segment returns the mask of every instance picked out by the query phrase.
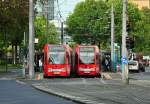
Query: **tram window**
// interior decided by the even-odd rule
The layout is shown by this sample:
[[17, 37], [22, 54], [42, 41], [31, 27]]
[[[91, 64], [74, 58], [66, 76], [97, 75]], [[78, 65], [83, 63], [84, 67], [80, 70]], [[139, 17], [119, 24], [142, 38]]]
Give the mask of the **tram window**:
[[64, 64], [64, 60], [65, 62], [64, 57], [64, 52], [49, 52], [49, 60], [48, 60], [50, 64]]
[[53, 64], [54, 62], [53, 61], [53, 57], [49, 56], [48, 61], [49, 64]]

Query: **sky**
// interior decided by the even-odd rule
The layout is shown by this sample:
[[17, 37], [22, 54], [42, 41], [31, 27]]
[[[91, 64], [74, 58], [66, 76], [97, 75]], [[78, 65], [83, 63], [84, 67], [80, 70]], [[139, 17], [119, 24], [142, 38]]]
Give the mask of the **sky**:
[[[72, 13], [77, 3], [82, 2], [80, 1], [85, 1], [83, 0], [58, 0], [59, 2], [59, 6], [61, 14], [64, 20], [66, 20], [67, 16], [71, 13]], [[56, 3], [56, 12], [58, 8], [57, 4]], [[56, 15], [57, 16], [57, 12]], [[58, 17], [56, 17], [56, 18], [57, 18]]]
[[[64, 21], [65, 21], [69, 14], [73, 12], [74, 9], [77, 4], [78, 3], [82, 1], [86, 1], [84, 0], [58, 0], [58, 4], [60, 5], [57, 5], [57, 0], [53, 0], [55, 1], [54, 8], [54, 14], [55, 20], [60, 20], [60, 18], [58, 12], [60, 9], [60, 12]], [[44, 12], [42, 10], [42, 6], [39, 4], [38, 3], [35, 7], [39, 13]], [[58, 8], [59, 6], [59, 10]]]

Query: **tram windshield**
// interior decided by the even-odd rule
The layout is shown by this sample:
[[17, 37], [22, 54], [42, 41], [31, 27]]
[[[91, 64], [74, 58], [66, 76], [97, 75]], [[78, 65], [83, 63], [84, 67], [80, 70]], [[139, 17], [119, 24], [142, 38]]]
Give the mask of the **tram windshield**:
[[64, 64], [64, 58], [65, 52], [63, 51], [65, 51], [64, 47], [58, 46], [60, 47], [49, 47], [49, 51], [48, 55], [49, 59], [48, 57], [49, 64]]
[[81, 47], [79, 51], [80, 51], [80, 56], [79, 54], [80, 58], [80, 64], [94, 64], [94, 48], [90, 47], [92, 48], [86, 47]]

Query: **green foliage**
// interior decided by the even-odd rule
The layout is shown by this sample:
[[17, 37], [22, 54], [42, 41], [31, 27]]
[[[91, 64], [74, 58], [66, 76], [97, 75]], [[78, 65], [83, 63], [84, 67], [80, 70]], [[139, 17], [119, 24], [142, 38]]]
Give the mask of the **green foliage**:
[[56, 28], [54, 24], [50, 23], [48, 27], [49, 27], [48, 30], [48, 34], [46, 34], [46, 19], [43, 17], [36, 17], [35, 20], [35, 24], [34, 22], [35, 26], [35, 37], [39, 39], [39, 43], [37, 44], [35, 48], [38, 50], [38, 49], [42, 50], [47, 41], [49, 44], [58, 44], [59, 40], [58, 35]]
[[6, 64], [5, 60], [0, 60], [0, 65], [5, 65]]
[[[85, 2], [82, 2], [77, 5], [73, 13], [68, 17], [67, 22], [67, 27], [68, 25], [67, 31], [73, 38], [74, 41], [78, 43], [90, 43], [93, 39], [98, 45], [100, 42], [100, 47], [103, 48], [109, 49], [110, 43], [110, 33], [110, 14], [112, 1], [110, 0], [106, 2], [105, 2], [101, 0], [85, 0]], [[134, 46], [135, 46], [133, 50], [137, 52], [148, 53], [150, 50], [150, 23], [150, 10], [145, 8], [141, 12], [138, 8], [138, 7], [130, 2], [128, 2], [127, 7], [127, 28], [128, 36], [134, 38], [135, 42]], [[119, 43], [121, 46], [122, 30], [122, 17], [123, 5], [123, 1], [121, 0], [114, 0], [114, 5], [115, 25], [115, 42]]]
[[148, 55], [146, 54], [150, 54], [149, 51], [150, 53], [150, 9], [146, 8], [143, 8], [142, 13], [143, 13], [143, 17], [142, 22], [141, 20], [139, 24], [138, 22], [138, 26], [137, 30], [139, 31], [136, 31], [140, 34], [138, 35], [139, 43], [136, 45], [140, 45], [142, 47], [139, 47], [136, 49], [137, 51], [142, 50], [142, 53]]
[[48, 43], [51, 44], [58, 44], [59, 42], [59, 33], [58, 35], [57, 30], [54, 24], [52, 23], [50, 23], [48, 33]]
[[[150, 42], [149, 40], [148, 42], [150, 35], [150, 30], [149, 21], [148, 23], [150, 16], [150, 11], [147, 9], [142, 10], [144, 11], [140, 11], [137, 6], [129, 2], [128, 1], [127, 8], [127, 22], [128, 36], [134, 38], [135, 42], [134, 46], [135, 46], [133, 50], [136, 52], [138, 52], [147, 53], [149, 48], [148, 49]], [[121, 44], [122, 32], [122, 14], [123, 4], [122, 0], [114, 0], [114, 5], [115, 21], [115, 41]], [[111, 1], [108, 2], [109, 8], [111, 8]], [[144, 12], [146, 13], [143, 13]]]
[[101, 0], [85, 0], [85, 2], [78, 3], [73, 13], [67, 19], [67, 26], [68, 26], [67, 30], [68, 34], [70, 34], [73, 38], [74, 41], [78, 43], [90, 43], [92, 41], [96, 42], [98, 44], [100, 42], [108, 42], [109, 37], [108, 34], [110, 34], [109, 26], [111, 25], [107, 23], [110, 22], [109, 13], [108, 8], [105, 2]]
[[[27, 0], [2, 0], [4, 1], [0, 1], [0, 6], [1, 4], [0, 11], [0, 29], [3, 31], [0, 31], [2, 36], [1, 39], [5, 40], [6, 38], [7, 40], [7, 42], [9, 42], [14, 45], [20, 45], [22, 41], [23, 37], [23, 32], [26, 31], [27, 31], [28, 25], [28, 16], [29, 4], [28, 6], [29, 1]], [[5, 35], [6, 37], [3, 36]]]
[[135, 46], [134, 51], [143, 53], [144, 54], [149, 54], [150, 50], [149, 45], [150, 47], [150, 23], [149, 19], [150, 15], [149, 12], [150, 14], [150, 10], [145, 8], [146, 9], [144, 9], [140, 12], [144, 14], [141, 14], [142, 19], [136, 22], [135, 25], [133, 34], [135, 39]]
[[75, 49], [75, 46], [78, 45], [74, 42], [70, 42], [72, 43], [69, 43], [69, 46], [73, 49]]
[[[136, 25], [135, 24], [142, 19], [142, 17], [141, 13], [135, 5], [129, 2], [128, 1], [127, 8], [127, 23], [128, 27], [127, 28], [131, 31], [127, 31], [129, 36], [133, 36], [134, 34]], [[121, 0], [114, 0], [114, 8], [115, 24], [115, 36], [116, 42], [121, 44], [122, 30], [122, 17], [123, 5], [123, 1]], [[109, 8], [111, 8], [111, 1], [109, 1], [108, 6], [109, 4]]]
[[46, 22], [46, 21], [44, 17], [36, 17], [35, 20], [34, 24], [35, 26], [35, 38], [38, 38], [39, 40], [38, 44], [35, 46], [35, 49], [40, 49], [38, 48], [42, 49], [44, 44], [46, 43], [45, 32], [46, 34], [46, 24], [45, 26]]

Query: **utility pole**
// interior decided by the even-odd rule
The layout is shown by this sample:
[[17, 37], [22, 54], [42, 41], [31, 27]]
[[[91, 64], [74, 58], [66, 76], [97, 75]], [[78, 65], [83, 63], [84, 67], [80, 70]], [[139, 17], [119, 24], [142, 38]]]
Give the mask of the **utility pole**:
[[[24, 67], [23, 71], [22, 76], [25, 77], [25, 66], [26, 54], [23, 54], [23, 61]], [[26, 47], [26, 35], [24, 31], [24, 39], [23, 44], [24, 42], [23, 46], [24, 44], [24, 51]]]
[[112, 4], [111, 13], [111, 68], [113, 71], [114, 67], [114, 0], [112, 0]]
[[24, 42], [24, 48], [26, 44], [26, 33], [24, 31], [24, 39], [23, 44]]
[[7, 33], [5, 29], [5, 35], [4, 33], [5, 37], [5, 40], [4, 38], [5, 44], [5, 49], [6, 53], [5, 57], [5, 61], [6, 73], [8, 71], [7, 60], [7, 41], [6, 43], [7, 37]]
[[64, 42], [64, 30], [63, 25], [63, 21], [61, 21], [61, 43], [63, 46]]
[[123, 20], [122, 25], [122, 79], [125, 84], [129, 84], [128, 71], [128, 54], [127, 56], [128, 52], [127, 54], [126, 42], [127, 32], [126, 27], [127, 13], [127, 0], [123, 0], [123, 15], [122, 22]]
[[33, 9], [34, 11], [33, 6], [33, 0], [29, 0], [29, 64], [28, 62], [29, 68], [29, 77], [31, 80], [34, 76], [34, 14], [33, 11], [34, 13]]
[[46, 43], [48, 43], [48, 24], [49, 26], [48, 21], [48, 9], [49, 5], [48, 4], [48, 0], [47, 0], [46, 9]]

